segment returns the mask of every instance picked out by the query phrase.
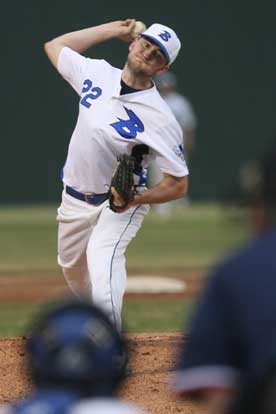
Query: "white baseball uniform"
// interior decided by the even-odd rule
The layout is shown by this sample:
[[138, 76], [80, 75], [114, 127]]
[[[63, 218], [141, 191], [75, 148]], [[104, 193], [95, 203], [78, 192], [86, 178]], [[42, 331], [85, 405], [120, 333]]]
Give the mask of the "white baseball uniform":
[[[113, 67], [107, 61], [86, 58], [65, 46], [60, 53], [58, 63], [58, 70], [80, 96], [78, 120], [70, 141], [67, 159], [63, 171], [63, 184], [81, 193], [103, 194], [108, 191], [119, 153], [130, 153], [136, 144], [146, 144], [149, 148], [149, 154], [143, 157], [143, 165], [146, 169], [151, 159], [155, 159], [163, 172], [178, 177], [186, 176], [188, 172], [182, 150], [182, 130], [160, 96], [155, 86], [149, 89], [121, 95], [121, 70]], [[62, 266], [64, 275], [70, 287], [76, 294], [80, 294], [81, 287], [85, 287], [87, 293], [95, 303], [105, 310], [120, 329], [122, 301], [126, 284], [125, 251], [130, 241], [136, 234], [142, 223], [144, 217], [149, 209], [148, 205], [135, 206], [123, 213], [115, 213], [110, 210], [106, 201], [99, 205], [92, 205], [73, 197], [64, 190], [57, 218], [59, 223], [58, 240], [58, 262]]]
[[58, 392], [52, 393], [47, 391], [47, 395], [38, 391], [34, 396], [26, 397], [27, 400], [17, 401], [15, 405], [12, 404], [8, 405], [0, 405], [0, 414], [143, 414], [146, 412], [141, 407], [115, 398], [109, 397], [80, 399], [72, 398], [66, 396], [59, 397]]
[[70, 414], [94, 414], [92, 413], [99, 414], [141, 414], [145, 413], [144, 409], [133, 404], [125, 402], [126, 401], [121, 401], [115, 398], [96, 398], [88, 400], [84, 400], [78, 403], [70, 412]]

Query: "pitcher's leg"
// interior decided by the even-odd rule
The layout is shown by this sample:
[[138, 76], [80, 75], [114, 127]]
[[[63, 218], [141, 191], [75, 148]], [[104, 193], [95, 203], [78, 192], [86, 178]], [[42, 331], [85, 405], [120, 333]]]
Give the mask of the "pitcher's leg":
[[125, 251], [130, 241], [136, 234], [142, 223], [144, 217], [149, 210], [149, 206], [139, 206], [120, 214], [112, 212], [109, 208], [103, 210], [100, 217], [97, 225], [94, 229], [88, 244], [87, 253], [87, 259], [89, 272], [92, 282], [92, 294], [93, 302], [106, 311], [119, 330], [121, 329], [121, 313], [123, 297], [126, 286]]
[[[88, 271], [87, 264], [83, 266], [79, 265], [72, 267], [68, 268], [66, 267], [62, 267], [62, 271], [65, 279], [70, 289], [75, 296], [80, 299], [87, 296], [90, 300], [92, 295], [91, 290], [91, 284]], [[85, 258], [86, 261], [86, 257]]]
[[89, 238], [91, 232], [89, 228], [80, 230], [80, 225], [78, 221], [70, 223], [64, 223], [60, 220], [58, 231], [58, 263], [62, 268], [63, 274], [68, 285], [71, 290], [77, 297], [81, 297], [87, 289], [91, 293], [90, 279], [88, 273], [86, 254], [86, 250]]
[[85, 295], [91, 297], [91, 284], [87, 264], [86, 251], [89, 238], [92, 230], [97, 221], [100, 212], [98, 207], [89, 206], [85, 203], [63, 194], [62, 203], [58, 210], [58, 214], [57, 219], [59, 224], [58, 231], [58, 263], [62, 268], [64, 276], [71, 290], [77, 297], [81, 297]]

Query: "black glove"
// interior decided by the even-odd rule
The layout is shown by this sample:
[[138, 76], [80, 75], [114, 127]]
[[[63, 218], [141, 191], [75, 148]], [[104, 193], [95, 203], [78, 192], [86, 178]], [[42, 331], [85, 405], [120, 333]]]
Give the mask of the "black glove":
[[135, 193], [134, 188], [134, 182], [133, 175], [135, 164], [135, 157], [125, 154], [123, 154], [118, 157], [118, 164], [112, 178], [111, 183], [109, 194], [109, 205], [111, 210], [115, 212], [119, 212], [125, 209], [130, 202], [133, 201]]

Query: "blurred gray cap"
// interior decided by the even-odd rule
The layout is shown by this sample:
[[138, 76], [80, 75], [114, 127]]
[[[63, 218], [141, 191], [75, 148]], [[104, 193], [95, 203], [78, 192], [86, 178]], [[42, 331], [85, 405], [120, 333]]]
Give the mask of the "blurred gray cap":
[[169, 71], [167, 71], [155, 77], [154, 80], [156, 84], [157, 88], [176, 88], [177, 84], [177, 79], [175, 74]]
[[241, 179], [241, 183], [242, 191], [248, 201], [256, 201], [261, 200], [268, 204], [276, 204], [276, 145], [274, 145], [264, 157], [258, 160], [248, 162], [242, 170]]

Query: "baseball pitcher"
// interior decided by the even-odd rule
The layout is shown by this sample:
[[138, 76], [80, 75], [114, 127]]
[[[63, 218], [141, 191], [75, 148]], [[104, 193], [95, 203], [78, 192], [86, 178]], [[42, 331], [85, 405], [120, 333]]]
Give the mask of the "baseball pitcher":
[[[188, 173], [182, 146], [183, 140], [181, 128], [159, 94], [152, 79], [154, 75], [165, 72], [177, 57], [181, 44], [174, 30], [161, 24], [154, 24], [134, 38], [136, 19], [129, 19], [108, 23], [62, 35], [46, 43], [45, 50], [51, 62], [61, 75], [75, 90], [79, 97], [79, 113], [77, 122], [69, 144], [68, 153], [62, 174], [64, 187], [61, 204], [58, 210], [58, 262], [71, 289], [78, 296], [85, 294], [96, 304], [104, 309], [120, 331], [121, 325], [121, 308], [126, 285], [125, 252], [129, 243], [136, 235], [151, 204], [160, 203], [179, 198], [187, 193]], [[128, 54], [126, 62], [122, 70], [114, 67], [104, 59], [88, 58], [81, 55], [95, 45], [116, 38], [128, 43]], [[156, 160], [164, 175], [163, 181], [151, 189], [146, 188], [147, 167], [151, 158]]]

